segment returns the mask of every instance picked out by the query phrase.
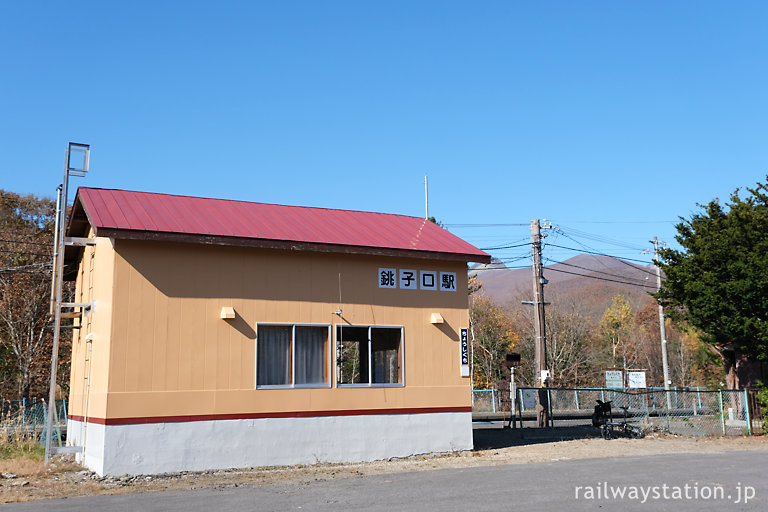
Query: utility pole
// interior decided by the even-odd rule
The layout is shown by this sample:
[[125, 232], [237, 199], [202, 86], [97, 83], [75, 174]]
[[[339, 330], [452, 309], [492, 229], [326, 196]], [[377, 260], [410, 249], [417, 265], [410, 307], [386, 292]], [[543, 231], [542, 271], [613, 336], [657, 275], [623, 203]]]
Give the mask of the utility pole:
[[538, 427], [544, 427], [549, 425], [549, 396], [546, 388], [549, 382], [545, 375], [547, 368], [546, 339], [545, 312], [544, 308], [543, 285], [547, 282], [542, 275], [542, 258], [541, 254], [542, 246], [541, 241], [540, 222], [537, 218], [531, 221], [531, 240], [533, 259], [532, 272], [533, 270], [534, 314], [535, 345], [536, 386], [539, 390], [539, 396], [537, 412]]
[[[661, 341], [662, 359], [663, 369], [664, 387], [667, 392], [670, 388], [667, 348], [667, 341], [666, 337], [663, 307], [660, 303], [658, 307]], [[658, 252], [660, 243], [657, 237], [655, 237], [651, 242], [654, 246], [654, 262], [658, 261]], [[657, 283], [657, 292], [661, 287], [661, 276], [660, 267], [654, 263], [656, 271]]]

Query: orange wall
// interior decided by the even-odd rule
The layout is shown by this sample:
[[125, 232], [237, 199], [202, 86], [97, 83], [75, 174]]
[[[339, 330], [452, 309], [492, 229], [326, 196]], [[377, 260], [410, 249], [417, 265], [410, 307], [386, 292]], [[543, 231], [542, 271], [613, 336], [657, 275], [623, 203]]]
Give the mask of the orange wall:
[[[80, 324], [81, 328], [73, 331], [73, 339], [70, 384], [70, 412], [81, 415], [104, 417], [106, 413], [108, 378], [107, 369], [109, 364], [112, 318], [112, 304], [114, 264], [115, 256], [112, 241], [105, 238], [98, 238], [96, 246], [85, 246], [78, 270], [75, 287], [75, 302], [93, 303], [92, 309], [74, 322]], [[89, 334], [92, 340], [86, 340]]]
[[[107, 362], [102, 357], [92, 370], [92, 394], [96, 381], [108, 388], [105, 416], [111, 418], [161, 416], [394, 408], [458, 407], [471, 405], [469, 378], [460, 378], [460, 329], [468, 327], [465, 263], [218, 246], [117, 240], [114, 253], [113, 287], [104, 285], [102, 293], [113, 295], [111, 324], [92, 328], [97, 340], [108, 336]], [[404, 327], [404, 388], [338, 388], [326, 389], [255, 389], [255, 327], [261, 322], [320, 324], [388, 325]], [[458, 292], [450, 292], [377, 288], [377, 268], [386, 267], [456, 272]], [[226, 306], [234, 307], [238, 317], [232, 321], [218, 318], [221, 308]], [[430, 314], [438, 311], [447, 323], [437, 326], [429, 323]], [[88, 272], [88, 251], [81, 265], [81, 273]], [[73, 385], [81, 372], [73, 361]], [[73, 402], [73, 414], [80, 414], [77, 403]], [[333, 313], [341, 307], [343, 320]]]

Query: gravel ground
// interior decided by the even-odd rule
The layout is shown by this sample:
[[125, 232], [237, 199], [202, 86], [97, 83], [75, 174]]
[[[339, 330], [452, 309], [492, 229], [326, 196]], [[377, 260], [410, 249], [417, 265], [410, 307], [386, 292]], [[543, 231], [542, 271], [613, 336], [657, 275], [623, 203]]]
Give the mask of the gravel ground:
[[266, 485], [277, 483], [303, 485], [310, 482], [359, 477], [366, 475], [494, 465], [523, 464], [606, 457], [648, 456], [675, 453], [721, 453], [729, 451], [768, 451], [768, 438], [763, 436], [747, 437], [681, 437], [653, 434], [639, 440], [625, 439], [602, 440], [594, 437], [593, 429], [566, 428], [545, 430], [503, 430], [496, 424], [481, 424], [475, 426], [475, 450], [471, 452], [423, 455], [365, 463], [301, 465], [286, 467], [254, 468], [195, 472], [186, 472], [148, 476], [99, 477], [75, 464], [69, 459], [58, 459], [49, 468], [37, 463], [18, 464], [14, 466], [0, 465], [0, 503], [100, 494], [117, 494], [206, 488], [213, 489]]

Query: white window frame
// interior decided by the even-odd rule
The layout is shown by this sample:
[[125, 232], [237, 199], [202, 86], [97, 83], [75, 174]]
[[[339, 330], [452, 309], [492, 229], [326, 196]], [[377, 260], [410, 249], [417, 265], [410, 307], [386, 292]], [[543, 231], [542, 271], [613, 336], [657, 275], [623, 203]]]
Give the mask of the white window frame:
[[[254, 384], [256, 389], [306, 389], [331, 388], [333, 380], [332, 363], [332, 349], [333, 341], [331, 324], [278, 323], [262, 322], [256, 324], [255, 364], [254, 369]], [[270, 385], [258, 385], [258, 359], [259, 327], [271, 326], [291, 327], [291, 367], [290, 384]], [[325, 327], [328, 331], [328, 336], [326, 346], [326, 354], [327, 366], [326, 370], [327, 382], [322, 384], [295, 384], [295, 335], [296, 327]]]
[[[404, 326], [386, 325], [374, 325], [336, 324], [334, 329], [335, 345], [337, 347], [336, 354], [337, 362], [340, 355], [340, 346], [338, 336], [338, 328], [368, 328], [368, 383], [342, 383], [338, 382], [340, 375], [340, 369], [337, 364], [336, 387], [341, 388], [362, 388], [385, 387], [405, 387], [405, 347]], [[400, 345], [399, 349], [400, 367], [399, 377], [400, 382], [396, 383], [372, 383], [372, 374], [373, 370], [372, 359], [372, 342], [371, 337], [372, 329], [400, 329]]]

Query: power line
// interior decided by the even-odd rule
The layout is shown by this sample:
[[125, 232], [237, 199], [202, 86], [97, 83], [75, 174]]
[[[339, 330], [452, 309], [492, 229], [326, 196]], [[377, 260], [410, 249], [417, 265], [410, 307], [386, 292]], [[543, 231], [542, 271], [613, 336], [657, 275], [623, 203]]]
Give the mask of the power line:
[[498, 227], [526, 227], [529, 225], [525, 223], [489, 223], [485, 224], [479, 223], [481, 224], [444, 224], [443, 226], [447, 228], [475, 228]]
[[45, 257], [51, 257], [51, 254], [37, 253], [28, 252], [22, 251], [8, 250], [4, 249], [0, 249], [0, 252], [15, 254], [22, 255], [38, 256]]
[[[655, 273], [642, 268], [639, 268], [633, 264], [629, 263], [623, 260], [631, 260], [631, 258], [620, 258], [615, 256], [609, 255], [605, 255], [616, 259], [623, 264], [642, 271], [646, 273], [655, 277]], [[564, 232], [563, 235], [582, 246], [586, 249], [591, 249], [577, 240], [574, 239]], [[633, 261], [639, 261], [638, 259]]]
[[44, 267], [52, 267], [52, 262], [46, 262], [42, 263], [24, 265], [13, 267], [8, 267], [0, 268], [0, 273], [51, 273], [52, 270]]
[[52, 270], [50, 269], [26, 270], [14, 270], [4, 269], [0, 268], [0, 274], [19, 274], [23, 273], [30, 274], [51, 274]]
[[594, 234], [559, 225], [558, 228], [563, 228], [567, 231], [561, 233], [568, 238], [573, 239], [568, 233], [572, 233], [577, 236], [598, 242], [634, 250], [638, 251], [642, 251], [643, 249], [629, 243], [608, 237], [607, 236]]
[[621, 259], [638, 262], [640, 263], [649, 264], [649, 262], [630, 258], [619, 258], [619, 257], [603, 253], [568, 247], [552, 244], [545, 244], [550, 247], [555, 247], [568, 250], [589, 254], [608, 257], [612, 258]]
[[28, 241], [20, 240], [16, 240], [0, 239], [0, 242], [13, 243], [31, 245], [50, 247], [54, 244], [51, 243], [44, 243]]
[[491, 270], [506, 270], [527, 269], [531, 267], [529, 265], [521, 266], [508, 266], [504, 265], [499, 267], [489, 267], [491, 266], [472, 268], [468, 270], [471, 272], [475, 272]]
[[[634, 280], [636, 278], [631, 278], [626, 276], [614, 274], [576, 265], [564, 262], [556, 262], [555, 264], [563, 265], [576, 268], [590, 272], [591, 272], [621, 279], [630, 279]], [[642, 270], [637, 267], [630, 265], [633, 269]], [[547, 269], [551, 269], [553, 267], [546, 267]]]
[[588, 278], [604, 281], [612, 282], [634, 286], [640, 287], [651, 288], [655, 290], [655, 286], [633, 283], [625, 281], [616, 280], [594, 276], [586, 275], [568, 271], [560, 269], [556, 269], [548, 266], [547, 270], [550, 271], [558, 272]]
[[493, 247], [481, 248], [481, 250], [486, 251], [498, 250], [516, 248], [530, 245], [530, 243], [522, 243], [520, 244], [512, 245], [508, 245]]
[[577, 224], [675, 224], [679, 222], [679, 218], [678, 220], [669, 220], [647, 221], [570, 221]]
[[645, 269], [641, 267], [638, 267], [632, 264], [622, 260], [621, 258], [617, 258], [619, 262], [646, 273], [654, 277], [656, 277], [656, 273]]

